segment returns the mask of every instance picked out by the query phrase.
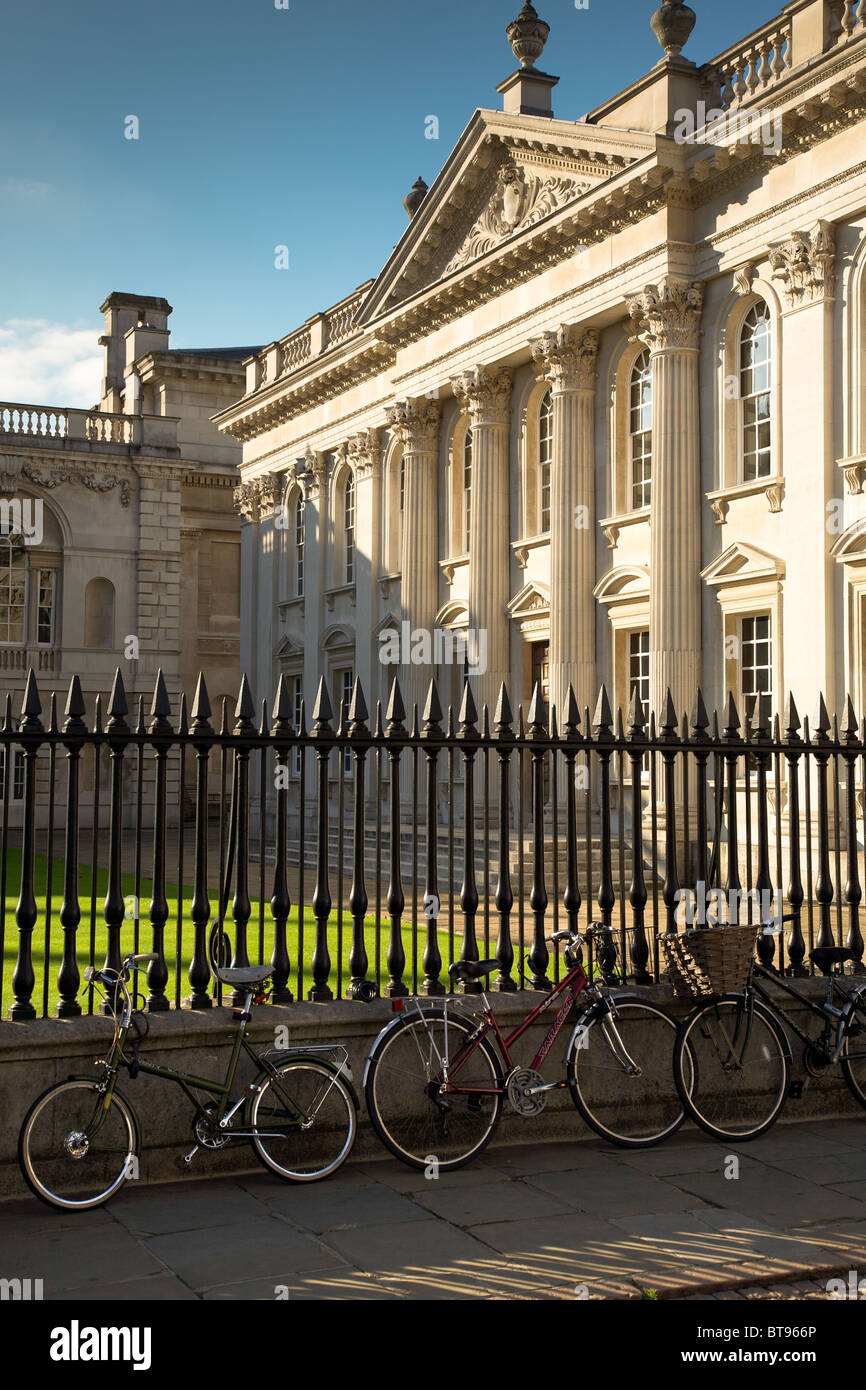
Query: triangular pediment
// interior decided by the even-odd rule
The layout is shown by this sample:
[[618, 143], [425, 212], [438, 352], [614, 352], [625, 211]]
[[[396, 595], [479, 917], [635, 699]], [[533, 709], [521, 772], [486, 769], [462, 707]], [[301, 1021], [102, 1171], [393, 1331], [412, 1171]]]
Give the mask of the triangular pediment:
[[529, 581], [507, 606], [507, 612], [512, 619], [520, 619], [531, 615], [536, 616], [549, 612], [550, 602], [550, 591], [549, 586], [541, 581]]
[[785, 564], [781, 559], [749, 543], [737, 542], [728, 547], [725, 551], [701, 571], [701, 578], [710, 585], [717, 586], [735, 582], [768, 579], [779, 580], [785, 576]]
[[586, 195], [656, 147], [654, 137], [571, 122], [478, 110], [473, 117], [367, 297], [355, 323], [359, 327], [387, 314], [425, 290], [466, 270]]

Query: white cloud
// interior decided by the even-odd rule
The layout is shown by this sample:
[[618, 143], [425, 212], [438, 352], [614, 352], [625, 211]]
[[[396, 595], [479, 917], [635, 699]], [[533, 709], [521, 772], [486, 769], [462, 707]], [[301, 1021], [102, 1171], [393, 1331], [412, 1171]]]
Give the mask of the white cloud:
[[104, 359], [96, 343], [96, 332], [93, 326], [73, 326], [40, 319], [12, 319], [0, 324], [0, 400], [29, 404], [90, 407], [98, 400]]

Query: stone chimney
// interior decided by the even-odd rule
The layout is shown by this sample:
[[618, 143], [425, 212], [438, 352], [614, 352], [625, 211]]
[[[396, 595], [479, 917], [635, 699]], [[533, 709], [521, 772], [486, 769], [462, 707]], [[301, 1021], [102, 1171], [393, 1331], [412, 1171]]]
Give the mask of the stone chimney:
[[128, 364], [147, 351], [165, 350], [168, 346], [170, 331], [166, 323], [173, 308], [165, 299], [113, 291], [100, 307], [105, 323], [105, 333], [98, 341], [104, 349], [104, 375], [102, 383], [100, 409], [107, 412], [118, 413], [123, 409], [123, 393], [125, 389], [125, 370]]
[[550, 31], [550, 26], [540, 19], [532, 3], [526, 3], [515, 21], [507, 26], [506, 33], [514, 54], [520, 63], [520, 68], [498, 85], [497, 90], [503, 96], [503, 110], [509, 113], [549, 117], [553, 116], [551, 93], [559, 78], [539, 71], [533, 64], [541, 56]]

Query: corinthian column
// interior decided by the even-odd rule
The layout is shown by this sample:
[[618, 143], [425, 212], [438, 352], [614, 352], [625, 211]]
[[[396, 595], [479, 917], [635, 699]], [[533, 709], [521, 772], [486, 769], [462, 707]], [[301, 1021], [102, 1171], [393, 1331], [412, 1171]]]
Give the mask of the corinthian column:
[[509, 436], [512, 376], [500, 368], [478, 367], [467, 371], [452, 380], [453, 393], [461, 406], [470, 416], [472, 431], [472, 471], [469, 549], [469, 626], [479, 655], [486, 660], [486, 669], [470, 675], [480, 715], [484, 703], [488, 704], [492, 721], [500, 684], [510, 684], [509, 632], [506, 608], [509, 596]]
[[661, 710], [666, 691], [670, 687], [678, 715], [691, 709], [700, 679], [701, 655], [701, 491], [698, 382], [699, 343], [703, 293], [700, 284], [668, 278], [658, 286], [650, 286], [628, 305], [637, 336], [650, 347], [653, 370], [652, 462], [650, 569], [650, 704], [657, 713]]
[[594, 709], [598, 692], [595, 643], [595, 477], [594, 420], [598, 332], [565, 325], [531, 343], [533, 357], [550, 386], [553, 417], [553, 452], [551, 484], [550, 547], [550, 664], [551, 702], [562, 712], [569, 685], [574, 689], [579, 709]]
[[[403, 621], [408, 623], [411, 632], [420, 630], [428, 635], [431, 653], [439, 597], [438, 548], [438, 476], [440, 407], [438, 401], [422, 399], [399, 402], [387, 411], [388, 425], [402, 444], [404, 485], [401, 548], [401, 604]], [[411, 664], [401, 669], [401, 681], [407, 713], [407, 723], [411, 724], [413, 702], [417, 704], [420, 723], [430, 680], [434, 673], [432, 666]]]

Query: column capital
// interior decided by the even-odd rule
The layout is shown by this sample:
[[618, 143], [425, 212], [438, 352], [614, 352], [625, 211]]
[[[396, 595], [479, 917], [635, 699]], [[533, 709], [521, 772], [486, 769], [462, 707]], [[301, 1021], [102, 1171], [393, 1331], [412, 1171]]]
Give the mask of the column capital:
[[259, 521], [259, 492], [255, 483], [242, 483], [234, 489], [233, 498], [236, 510], [247, 522]]
[[685, 349], [698, 350], [703, 302], [703, 285], [699, 282], [667, 277], [657, 285], [647, 285], [643, 292], [628, 301], [628, 311], [632, 321], [633, 335], [645, 343], [655, 353], [673, 349]]
[[353, 435], [348, 442], [346, 454], [356, 476], [360, 480], [378, 475], [381, 461], [381, 431], [377, 429], [367, 429]]
[[546, 332], [530, 343], [533, 359], [539, 367], [540, 375], [549, 382], [555, 393], [579, 390], [594, 390], [597, 379], [597, 361], [599, 345], [599, 333], [593, 329], [585, 329], [577, 325], [562, 325], [557, 330]]
[[473, 427], [485, 425], [506, 425], [510, 422], [512, 379], [510, 372], [500, 367], [479, 366], [467, 370], [452, 378], [451, 386], [455, 397], [463, 410], [469, 413]]
[[303, 459], [296, 466], [295, 475], [304, 492], [305, 500], [316, 500], [325, 489], [328, 472], [327, 457], [325, 453], [316, 451], [308, 444]]
[[439, 400], [426, 398], [400, 400], [386, 410], [387, 423], [392, 432], [400, 441], [408, 453], [432, 453], [438, 450], [441, 409]]
[[819, 220], [808, 233], [796, 232], [770, 246], [770, 262], [773, 278], [780, 281], [786, 308], [796, 308], [824, 301], [832, 296], [835, 282], [835, 230], [828, 222]]

